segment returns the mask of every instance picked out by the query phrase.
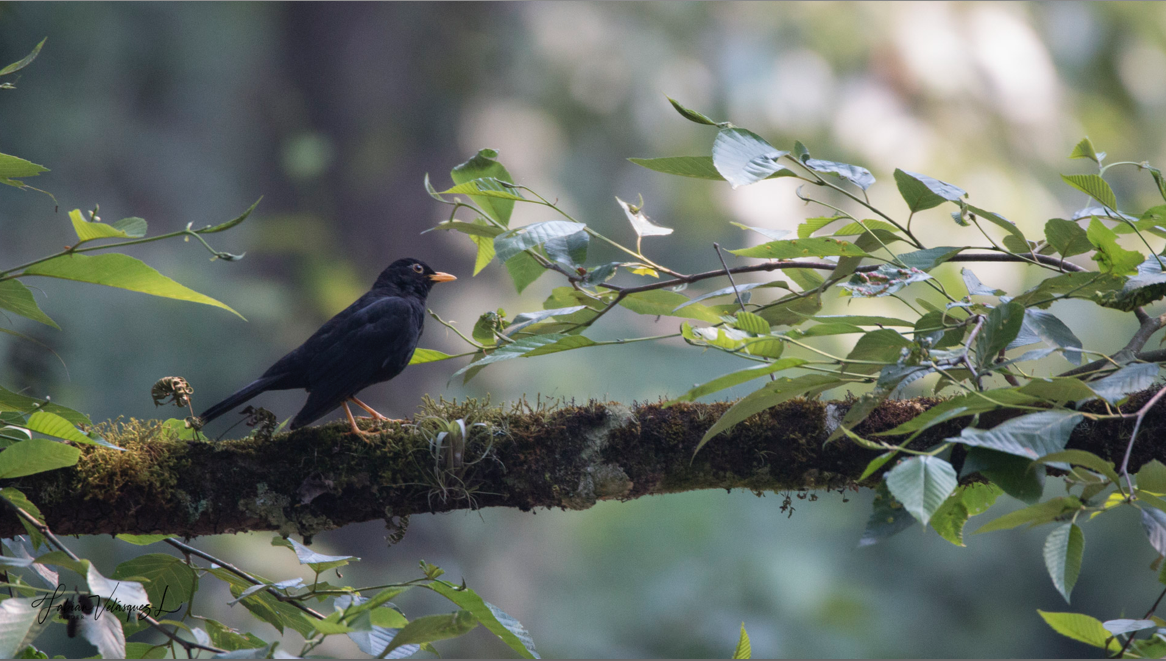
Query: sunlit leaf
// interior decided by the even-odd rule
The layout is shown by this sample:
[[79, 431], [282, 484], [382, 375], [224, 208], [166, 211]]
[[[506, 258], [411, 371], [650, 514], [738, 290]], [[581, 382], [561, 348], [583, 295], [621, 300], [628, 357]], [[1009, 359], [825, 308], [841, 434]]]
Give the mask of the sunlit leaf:
[[0, 479], [9, 479], [44, 472], [74, 465], [79, 461], [80, 453], [78, 449], [61, 443], [37, 438], [18, 442], [0, 452]]
[[0, 308], [53, 327], [59, 329], [60, 327], [40, 309], [35, 300], [31, 291], [25, 285], [14, 279], [0, 281]]
[[617, 202], [624, 211], [638, 237], [651, 236], [662, 236], [671, 234], [674, 230], [671, 228], [663, 227], [655, 224], [643, 213], [642, 206], [634, 206], [617, 197], [616, 198]]
[[1117, 210], [1117, 200], [1111, 187], [1102, 177], [1096, 174], [1076, 174], [1074, 175], [1061, 175], [1062, 180], [1077, 189], [1087, 194], [1109, 209]]
[[43, 45], [47, 42], [47, 37], [40, 41], [28, 55], [16, 62], [6, 66], [0, 70], [0, 76], [9, 75], [26, 67], [34, 61], [39, 54]]
[[1090, 139], [1086, 136], [1075, 146], [1069, 156], [1070, 159], [1074, 159], [1085, 158], [1093, 161], [1101, 166], [1102, 159], [1107, 155], [1103, 152], [1098, 153], [1095, 149]]
[[1077, 641], [1096, 647], [1105, 648], [1107, 644], [1107, 640], [1112, 637], [1100, 621], [1087, 615], [1076, 613], [1064, 613], [1046, 612], [1038, 609], [1037, 611], [1050, 627], [1062, 635]]
[[60, 256], [26, 268], [23, 274], [44, 276], [110, 286], [152, 295], [220, 307], [242, 317], [230, 307], [216, 300], [185, 287], [138, 260], [127, 255], [113, 253], [94, 256], [75, 254]]
[[416, 349], [413, 354], [408, 365], [420, 364], [445, 360], [451, 358], [452, 356], [439, 351], [428, 349]]
[[731, 658], [734, 659], [751, 659], [752, 650], [750, 640], [743, 623], [741, 625], [738, 643]]
[[1092, 218], [1087, 233], [1087, 239], [1098, 249], [1092, 258], [1098, 263], [1100, 270], [1118, 276], [1130, 275], [1138, 272], [1138, 266], [1144, 262], [1144, 257], [1140, 252], [1127, 250], [1116, 243], [1117, 235], [1097, 218]]
[[[479, 179], [487, 178], [506, 183], [513, 183], [513, 180], [506, 168], [497, 160], [498, 152], [492, 149], [482, 149], [474, 157], [452, 169], [451, 178], [455, 184], [461, 184]], [[508, 225], [515, 200], [504, 197], [495, 197], [483, 195], [471, 194], [469, 198], [491, 217], [504, 225]]]

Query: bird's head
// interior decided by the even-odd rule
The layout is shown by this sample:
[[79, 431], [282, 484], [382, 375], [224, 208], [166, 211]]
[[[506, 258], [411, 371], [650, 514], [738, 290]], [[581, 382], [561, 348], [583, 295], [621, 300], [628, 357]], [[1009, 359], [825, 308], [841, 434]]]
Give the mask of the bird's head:
[[411, 295], [424, 299], [428, 294], [432, 286], [437, 283], [456, 280], [455, 276], [442, 272], [438, 272], [419, 260], [411, 258], [406, 258], [395, 261], [382, 272], [374, 285], [373, 289], [388, 289], [400, 294]]

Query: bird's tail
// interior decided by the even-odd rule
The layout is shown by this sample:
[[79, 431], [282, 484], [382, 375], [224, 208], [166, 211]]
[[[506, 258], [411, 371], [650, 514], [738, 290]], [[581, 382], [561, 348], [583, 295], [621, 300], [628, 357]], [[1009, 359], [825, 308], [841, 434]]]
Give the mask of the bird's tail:
[[208, 409], [199, 416], [203, 423], [207, 423], [261, 393], [271, 388], [275, 383], [277, 379], [270, 377], [263, 377], [254, 381]]

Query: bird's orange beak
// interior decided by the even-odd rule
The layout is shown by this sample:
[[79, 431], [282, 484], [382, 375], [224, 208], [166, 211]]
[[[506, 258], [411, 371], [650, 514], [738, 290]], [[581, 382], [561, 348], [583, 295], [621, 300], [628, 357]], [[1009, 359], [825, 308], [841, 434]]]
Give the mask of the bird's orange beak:
[[451, 274], [443, 272], [438, 272], [429, 276], [429, 279], [434, 282], [447, 282], [456, 280], [457, 278]]

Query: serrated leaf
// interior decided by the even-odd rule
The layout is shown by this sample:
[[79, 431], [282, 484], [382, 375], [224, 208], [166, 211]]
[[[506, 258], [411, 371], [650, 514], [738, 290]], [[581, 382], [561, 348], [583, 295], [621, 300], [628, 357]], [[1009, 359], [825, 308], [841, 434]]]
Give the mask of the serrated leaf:
[[75, 465], [79, 461], [80, 451], [68, 445], [43, 439], [34, 439], [18, 442], [0, 452], [0, 479], [8, 479], [45, 472]]
[[1095, 618], [1080, 613], [1046, 612], [1038, 609], [1037, 611], [1049, 626], [1062, 635], [1077, 641], [1096, 647], [1105, 648], [1108, 640], [1111, 636], [1100, 621]]
[[25, 285], [14, 279], [0, 281], [0, 309], [4, 309], [53, 327], [59, 329], [61, 328], [40, 309], [35, 300], [31, 291]]
[[952, 437], [947, 440], [967, 445], [991, 449], [1031, 459], [1037, 459], [1051, 453], [1063, 450], [1073, 430], [1084, 418], [1083, 414], [1067, 411], [1043, 411], [1029, 414], [1008, 420], [989, 430], [965, 428], [958, 437]]
[[840, 256], [865, 257], [867, 253], [851, 243], [828, 237], [811, 238], [775, 241], [744, 249], [728, 251], [738, 256], [768, 259], [789, 259], [807, 257]]
[[890, 470], [884, 478], [891, 493], [917, 520], [926, 525], [934, 513], [955, 489], [958, 482], [954, 468], [946, 460], [928, 456], [914, 456], [902, 462]]
[[1117, 202], [1113, 190], [1103, 178], [1096, 174], [1084, 174], [1066, 175], [1062, 174], [1061, 177], [1064, 182], [1088, 195], [1109, 209], [1117, 211]]
[[1075, 524], [1069, 523], [1057, 527], [1047, 537], [1043, 551], [1046, 567], [1055, 586], [1068, 603], [1072, 591], [1080, 572], [1085, 540], [1080, 527]]
[[936, 207], [946, 201], [957, 201], [966, 195], [965, 191], [955, 186], [928, 176], [902, 170], [896, 168], [894, 175], [897, 186], [903, 198], [913, 213]]
[[161, 274], [141, 261], [127, 255], [113, 253], [94, 256], [75, 254], [61, 256], [28, 267], [22, 272], [26, 275], [37, 275], [109, 286], [167, 298], [204, 304], [222, 308], [244, 318], [228, 306], [214, 299], [194, 291]]
[[475, 222], [469, 223], [461, 221], [442, 221], [426, 232], [435, 230], [448, 231], [457, 231], [472, 236], [482, 237], [492, 239], [506, 230], [487, 223], [479, 218]]
[[718, 123], [712, 120], [702, 113], [692, 110], [684, 106], [674, 99], [666, 96], [673, 107], [681, 116], [693, 122], [700, 124], [716, 126]]
[[33, 413], [22, 426], [35, 432], [79, 443], [104, 447], [117, 450], [123, 450], [97, 436], [89, 436], [79, 431], [71, 422], [56, 414], [44, 410], [40, 410]]
[[900, 503], [892, 496], [885, 481], [880, 481], [876, 489], [872, 505], [872, 511], [863, 534], [858, 544], [859, 547], [869, 546], [898, 533], [916, 523], [914, 516]]
[[[810, 218], [799, 224], [797, 228], [797, 235], [799, 239], [804, 239], [809, 238], [817, 231], [841, 219], [847, 217], [842, 215], [829, 216]], [[863, 228], [859, 233], [867, 231]]]
[[734, 659], [751, 659], [751, 645], [750, 640], [743, 623], [741, 625], [738, 643], [731, 658]]
[[438, 195], [470, 195], [472, 200], [477, 197], [499, 200], [521, 201], [525, 200], [517, 188], [507, 182], [491, 177], [484, 177], [463, 182], [438, 193]]
[[[456, 185], [484, 178], [489, 178], [500, 182], [513, 183], [513, 180], [506, 168], [497, 160], [498, 152], [492, 149], [482, 149], [475, 156], [451, 170], [451, 178]], [[491, 217], [504, 225], [508, 224], [515, 200], [481, 195], [470, 195], [471, 200]]]
[[35, 176], [42, 172], [48, 171], [48, 169], [42, 166], [31, 162], [22, 158], [6, 154], [0, 153], [0, 181], [18, 186], [23, 185], [16, 179]]
[[806, 360], [795, 358], [786, 358], [761, 367], [749, 368], [729, 373], [693, 388], [676, 398], [669, 403], [694, 401], [699, 398], [754, 379], [787, 369], [793, 368], [805, 364]]
[[1074, 147], [1068, 158], [1073, 159], [1085, 158], [1093, 161], [1099, 165], [1101, 164], [1101, 159], [1105, 156], [1098, 154], [1089, 138], [1085, 137]]
[[1003, 492], [996, 484], [971, 483], [959, 486], [933, 515], [929, 523], [939, 535], [956, 546], [965, 546], [963, 539], [963, 530], [969, 518], [987, 511]]
[[774, 174], [788, 169], [778, 163], [778, 159], [789, 153], [775, 148], [762, 138], [754, 133], [745, 129], [727, 128], [719, 131], [713, 146], [712, 154], [714, 165], [719, 173], [735, 188], [765, 179]]
[[962, 469], [962, 475], [970, 475], [978, 472], [1009, 495], [1028, 504], [1035, 504], [1042, 498], [1046, 472], [1043, 464], [1033, 462], [1018, 456], [986, 449], [973, 447], [969, 450]]
[[1079, 226], [1075, 221], [1054, 218], [1047, 221], [1044, 230], [1046, 239], [1062, 257], [1069, 257], [1089, 252], [1094, 249], [1087, 236], [1086, 231]]
[[445, 597], [458, 606], [472, 613], [482, 625], [497, 636], [513, 650], [524, 658], [531, 659], [540, 658], [535, 649], [534, 642], [528, 632], [516, 619], [492, 604], [485, 601], [473, 590], [460, 588], [445, 581], [435, 581], [426, 587]]
[[1064, 402], [1095, 399], [1096, 394], [1084, 381], [1071, 377], [1035, 377], [1032, 381], [1020, 388], [1019, 392], [1053, 402]]

